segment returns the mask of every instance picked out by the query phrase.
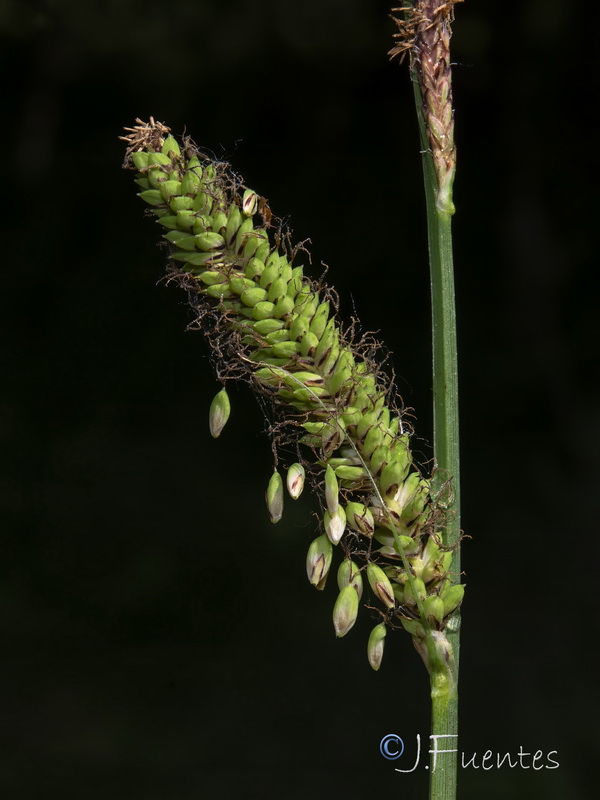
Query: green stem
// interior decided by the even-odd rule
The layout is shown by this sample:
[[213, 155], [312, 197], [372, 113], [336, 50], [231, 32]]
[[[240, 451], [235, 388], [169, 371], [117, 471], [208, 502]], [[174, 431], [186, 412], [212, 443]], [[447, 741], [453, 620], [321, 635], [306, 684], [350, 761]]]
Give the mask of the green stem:
[[[413, 82], [422, 149], [427, 214], [432, 306], [433, 367], [434, 439], [434, 454], [436, 469], [434, 476], [434, 492], [449, 511], [443, 533], [444, 546], [455, 546], [460, 534], [458, 387], [455, 301], [451, 229], [451, 219], [454, 209], [450, 196], [444, 208], [438, 203], [438, 185], [425, 127], [420, 88], [414, 75]], [[437, 749], [456, 750], [458, 730], [458, 699], [456, 688], [449, 698], [434, 691], [432, 671], [432, 735], [451, 737], [437, 740]], [[438, 754], [434, 770], [433, 755], [430, 766], [430, 800], [452, 800], [456, 797], [457, 753]], [[455, 687], [458, 681], [460, 616], [458, 610], [445, 630], [453, 651]], [[460, 553], [457, 545], [451, 568], [453, 583], [460, 583]], [[430, 749], [435, 750], [433, 739]]]
[[448, 736], [454, 737], [457, 732], [457, 720], [456, 713], [451, 714], [452, 701], [446, 702], [437, 701], [432, 697], [432, 736], [429, 749], [435, 753], [431, 757], [429, 794], [430, 800], [452, 800], [456, 797], [457, 775], [457, 753], [439, 753], [439, 751], [456, 749], [457, 738], [438, 738]]

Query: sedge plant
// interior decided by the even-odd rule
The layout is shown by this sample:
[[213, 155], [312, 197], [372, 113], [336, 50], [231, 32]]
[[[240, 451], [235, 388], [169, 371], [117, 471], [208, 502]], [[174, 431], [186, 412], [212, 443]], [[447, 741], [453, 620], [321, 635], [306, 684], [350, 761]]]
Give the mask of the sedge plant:
[[[166, 125], [151, 119], [127, 129], [125, 166], [135, 171], [140, 197], [155, 217], [169, 246], [168, 277], [186, 291], [198, 324], [208, 340], [220, 388], [209, 407], [209, 430], [218, 438], [230, 415], [229, 381], [244, 381], [272, 408], [274, 468], [266, 489], [267, 508], [273, 524], [282, 520], [285, 493], [295, 500], [308, 482], [321, 500], [322, 527], [307, 549], [306, 570], [309, 583], [321, 591], [334, 572], [338, 590], [332, 613], [335, 636], [344, 637], [356, 623], [365, 588], [378, 617], [367, 641], [367, 658], [374, 671], [380, 669], [388, 630], [405, 629], [430, 672], [433, 734], [456, 734], [458, 611], [465, 591], [459, 580], [458, 547], [459, 542], [456, 377], [450, 225], [454, 153], [447, 45], [453, 4], [428, 1], [400, 8], [398, 39], [392, 55], [409, 53], [423, 143], [432, 279], [434, 346], [435, 462], [431, 475], [422, 474], [410, 451], [412, 430], [373, 336], [359, 336], [357, 324], [342, 324], [335, 292], [323, 282], [309, 278], [301, 265], [305, 247], [293, 245], [285, 228], [272, 213], [266, 199], [245, 184], [229, 165], [204, 154], [188, 136], [178, 141]], [[433, 800], [455, 796], [455, 764], [451, 755], [440, 757], [431, 775], [430, 796]], [[280, 452], [298, 453], [295, 463], [284, 464]]]

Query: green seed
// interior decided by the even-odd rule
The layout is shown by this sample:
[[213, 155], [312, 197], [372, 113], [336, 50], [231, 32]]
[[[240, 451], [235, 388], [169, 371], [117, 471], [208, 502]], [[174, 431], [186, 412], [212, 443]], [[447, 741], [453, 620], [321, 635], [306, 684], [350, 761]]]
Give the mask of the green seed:
[[282, 517], [284, 500], [283, 483], [281, 476], [278, 471], [274, 471], [269, 482], [266, 494], [266, 500], [272, 524], [280, 521]]
[[173, 215], [167, 215], [158, 219], [158, 223], [168, 229], [174, 230], [178, 228], [178, 220], [177, 216]]
[[256, 320], [262, 320], [268, 318], [272, 318], [274, 315], [275, 308], [274, 304], [267, 301], [263, 301], [255, 304], [253, 308], [253, 318]]
[[266, 300], [267, 292], [263, 289], [259, 287], [248, 289], [241, 294], [241, 300], [246, 306], [253, 307]]
[[229, 283], [231, 290], [237, 294], [242, 295], [254, 286], [254, 282], [244, 277], [237, 276], [230, 279]]
[[282, 296], [277, 302], [274, 307], [274, 316], [277, 318], [281, 318], [286, 315], [292, 312], [294, 308], [294, 301], [288, 296]]
[[225, 243], [224, 239], [220, 234], [213, 232], [205, 232], [207, 233], [200, 234], [195, 237], [197, 247], [202, 251], [208, 251], [217, 249], [223, 247]]
[[354, 625], [358, 616], [359, 602], [357, 593], [353, 586], [350, 585], [343, 588], [339, 594], [334, 607], [333, 614], [333, 619], [336, 637], [340, 638], [346, 635]]
[[219, 437], [229, 418], [230, 414], [230, 403], [228, 395], [224, 387], [215, 397], [211, 404], [209, 412], [209, 426], [211, 435], [215, 438]]
[[154, 152], [149, 154], [148, 163], [150, 166], [155, 165], [169, 165], [172, 163], [172, 159], [165, 153]]
[[160, 184], [159, 190], [164, 201], [167, 201], [171, 198], [177, 196], [181, 194], [181, 185], [180, 181], [170, 180], [166, 180]]
[[164, 238], [172, 244], [181, 249], [188, 251], [195, 251], [195, 237], [182, 231], [174, 230], [164, 235]]
[[367, 649], [368, 655], [368, 660], [370, 665], [375, 671], [379, 671], [383, 656], [386, 633], [386, 627], [384, 623], [380, 623], [373, 628], [369, 637]]
[[280, 330], [284, 327], [284, 323], [280, 320], [270, 319], [263, 319], [265, 320], [257, 321], [254, 325], [254, 330], [261, 335], [267, 335], [276, 331]]
[[165, 139], [161, 150], [162, 154], [169, 156], [170, 159], [179, 156], [181, 152], [179, 144], [173, 136], [169, 135]]
[[[287, 281], [281, 277], [277, 277], [272, 283], [268, 291], [268, 299], [272, 302], [276, 302], [287, 294]], [[289, 301], [293, 304], [293, 300], [288, 297], [285, 299]]]
[[289, 467], [287, 474], [286, 483], [289, 495], [293, 500], [298, 499], [302, 492], [304, 487], [305, 477], [305, 469], [300, 463], [294, 463]]
[[324, 585], [323, 582], [327, 576], [332, 561], [333, 549], [331, 543], [325, 534], [323, 534], [315, 539], [311, 544], [308, 551], [306, 565], [307, 574], [309, 581], [312, 585], [322, 589]]
[[350, 558], [346, 557], [339, 566], [337, 576], [338, 586], [340, 590], [348, 585], [352, 585], [356, 591], [360, 601], [363, 591], [363, 585], [362, 576], [359, 567]]
[[147, 169], [149, 161], [149, 153], [145, 152], [136, 152], [132, 153], [131, 157], [135, 167], [139, 170]]
[[163, 198], [159, 190], [154, 189], [148, 189], [148, 190], [140, 192], [138, 196], [145, 202], [152, 206], [158, 206], [164, 203]]

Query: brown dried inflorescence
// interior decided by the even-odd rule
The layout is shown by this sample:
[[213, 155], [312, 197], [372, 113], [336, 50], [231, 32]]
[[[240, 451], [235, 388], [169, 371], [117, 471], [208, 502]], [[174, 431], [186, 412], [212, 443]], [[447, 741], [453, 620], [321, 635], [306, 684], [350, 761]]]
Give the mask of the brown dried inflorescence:
[[460, 0], [419, 0], [413, 5], [394, 8], [393, 12], [403, 12], [403, 17], [392, 16], [399, 30], [393, 36], [397, 40], [389, 56], [403, 58], [408, 52], [411, 62], [411, 70], [417, 75], [422, 97], [422, 109], [430, 148], [438, 182], [437, 206], [440, 210], [453, 213], [451, 194], [456, 162], [456, 151], [454, 139], [454, 118], [452, 104], [450, 51], [451, 26], [454, 16], [454, 7]]

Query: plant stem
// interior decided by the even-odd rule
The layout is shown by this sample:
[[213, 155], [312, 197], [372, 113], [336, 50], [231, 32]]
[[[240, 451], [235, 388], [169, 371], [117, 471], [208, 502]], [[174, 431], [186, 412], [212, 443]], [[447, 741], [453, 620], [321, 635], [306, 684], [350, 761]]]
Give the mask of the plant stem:
[[[434, 455], [436, 467], [433, 490], [449, 511], [443, 534], [444, 546], [451, 547], [456, 543], [460, 535], [459, 432], [458, 417], [458, 383], [455, 300], [451, 230], [451, 220], [454, 209], [450, 196], [444, 206], [440, 206], [438, 198], [438, 184], [425, 126], [421, 93], [417, 79], [413, 75], [413, 80], [422, 151], [427, 212], [432, 308], [434, 434]], [[458, 721], [458, 698], [456, 688], [449, 699], [432, 691], [432, 736], [455, 737], [438, 740], [438, 749], [457, 749]], [[433, 755], [430, 767], [430, 800], [453, 800], [456, 796], [457, 752], [438, 755], [435, 770]], [[458, 610], [446, 632], [453, 651], [455, 687], [458, 680], [460, 615]], [[460, 583], [460, 554], [458, 546], [454, 552], [451, 570], [453, 583]], [[436, 749], [434, 738], [429, 749]]]
[[430, 749], [437, 753], [431, 757], [429, 794], [430, 800], [455, 800], [457, 785], [457, 753], [453, 752], [438, 754], [437, 751], [456, 750], [456, 738], [438, 738], [440, 737], [457, 736], [456, 693], [453, 700], [448, 702], [438, 701], [432, 696], [432, 720], [431, 725], [432, 737], [439, 737], [430, 739]]

